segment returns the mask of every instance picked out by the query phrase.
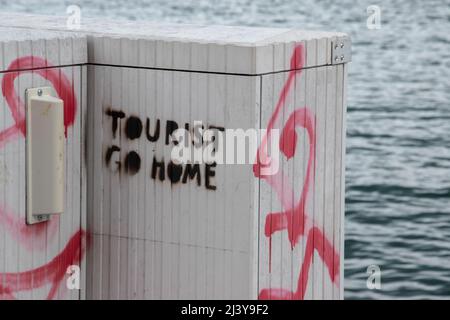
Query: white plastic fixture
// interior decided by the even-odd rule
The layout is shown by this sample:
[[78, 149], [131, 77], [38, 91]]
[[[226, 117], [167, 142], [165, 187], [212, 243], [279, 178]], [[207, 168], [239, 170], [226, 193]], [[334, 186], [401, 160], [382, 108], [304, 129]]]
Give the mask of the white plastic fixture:
[[27, 171], [26, 175], [27, 201], [27, 213], [26, 218], [27, 224], [33, 224], [49, 220], [51, 215], [60, 214], [64, 211], [64, 176], [65, 150], [64, 146], [65, 142], [64, 125], [64, 105], [62, 100], [56, 97], [52, 88], [48, 87], [41, 88], [26, 89], [26, 153]]

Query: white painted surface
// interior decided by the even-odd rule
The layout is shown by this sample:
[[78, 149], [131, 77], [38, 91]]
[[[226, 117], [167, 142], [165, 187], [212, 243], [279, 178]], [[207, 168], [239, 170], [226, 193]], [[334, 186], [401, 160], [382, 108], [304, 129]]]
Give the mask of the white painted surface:
[[[252, 295], [252, 286], [250, 274], [254, 257], [251, 225], [258, 215], [251, 166], [217, 165], [212, 183], [218, 188], [210, 191], [205, 188], [205, 165], [200, 166], [201, 186], [194, 181], [170, 183], [167, 171], [171, 148], [165, 144], [165, 130], [167, 121], [172, 120], [183, 126], [196, 120], [208, 125], [243, 128], [251, 128], [258, 126], [259, 118], [256, 96], [247, 92], [259, 92], [259, 81], [254, 77], [238, 77], [225, 75], [180, 73], [168, 71], [148, 70], [99, 66], [90, 66], [87, 77], [94, 80], [89, 105], [95, 104], [91, 149], [100, 151], [94, 158], [93, 168], [99, 167], [98, 173], [89, 176], [90, 181], [95, 185], [89, 212], [97, 212], [91, 216], [94, 248], [108, 247], [108, 255], [94, 255], [93, 260], [88, 262], [88, 274], [109, 273], [109, 278], [97, 277], [93, 279], [92, 293], [94, 298], [189, 298], [206, 299], [240, 297], [244, 298]], [[139, 138], [131, 140], [126, 135], [126, 121], [130, 116], [139, 116], [144, 126], [144, 130]], [[140, 170], [135, 174], [126, 173], [124, 161], [128, 152], [135, 150], [142, 160]], [[164, 181], [151, 178], [153, 157], [160, 161], [165, 160], [165, 170]], [[119, 121], [115, 139], [112, 133], [112, 118], [104, 113], [111, 108], [124, 112], [126, 117]], [[145, 137], [146, 118], [150, 119], [150, 132], [154, 131], [157, 118], [160, 122], [160, 136], [157, 142], [151, 142]], [[120, 146], [120, 152], [115, 153], [109, 165], [105, 165], [105, 155], [110, 146]], [[103, 126], [94, 125], [97, 117], [103, 121]], [[121, 160], [121, 170], [117, 172], [116, 160]], [[110, 290], [99, 291], [104, 285], [110, 286]], [[244, 199], [236, 200], [243, 194], [247, 195]], [[96, 190], [104, 192], [98, 196]]]
[[[296, 110], [307, 108], [314, 116], [315, 146], [314, 165], [311, 169], [313, 178], [309, 186], [306, 182], [311, 141], [305, 128], [300, 127], [296, 129], [297, 139], [297, 150], [291, 159], [284, 157], [280, 167], [285, 174], [282, 187], [274, 187], [262, 180], [260, 190], [260, 223], [259, 290], [266, 290], [270, 298], [280, 298], [279, 292], [283, 291], [284, 297], [312, 299], [342, 299], [343, 266], [342, 243], [343, 199], [343, 164], [344, 151], [342, 147], [344, 111], [342, 65], [303, 69], [295, 74], [293, 82], [286, 90], [286, 98], [275, 127], [282, 129]], [[298, 204], [305, 189], [309, 190], [305, 200], [306, 204], [302, 219], [304, 227], [294, 245], [290, 244], [288, 226], [276, 232], [270, 237], [264, 234], [269, 213], [289, 212], [283, 204], [282, 198], [288, 197], [285, 201], [289, 203]], [[289, 77], [289, 71], [262, 76], [262, 126], [268, 123], [272, 116]], [[306, 42], [306, 65], [326, 59], [327, 41], [319, 40]], [[309, 232], [313, 234], [324, 233], [321, 237], [313, 237], [310, 243], [313, 247], [311, 264], [307, 274], [307, 282], [300, 282], [302, 267], [311, 253], [308, 249], [308, 236]], [[332, 254], [330, 259], [324, 259], [325, 255]], [[323, 244], [327, 241], [330, 243], [330, 247]], [[336, 272], [336, 279], [330, 276]], [[295, 211], [294, 216], [301, 214]]]
[[[0, 37], [0, 81], [3, 85], [0, 102], [0, 299], [20, 298], [29, 299], [43, 299], [47, 297], [63, 299], [79, 299], [80, 291], [66, 289], [66, 269], [69, 264], [79, 264], [84, 255], [80, 229], [86, 230], [81, 224], [85, 211], [82, 198], [86, 196], [81, 177], [83, 159], [81, 122], [84, 109], [81, 85], [81, 67], [71, 64], [86, 63], [85, 39], [76, 35], [57, 32], [8, 29], [3, 28]], [[26, 141], [23, 129], [25, 113], [24, 101], [26, 88], [51, 86], [58, 92], [67, 105], [70, 98], [76, 109], [67, 128], [67, 135], [64, 146], [66, 151], [64, 196], [65, 200], [64, 215], [52, 217], [49, 222], [29, 226], [25, 224], [26, 206], [26, 173], [25, 153]], [[81, 273], [85, 273], [82, 264]]]
[[[6, 69], [19, 50], [37, 52], [60, 65], [83, 64], [62, 69], [70, 70], [82, 108], [69, 132], [82, 135], [68, 149], [67, 167], [80, 168], [67, 177], [67, 206], [82, 212], [87, 205], [87, 218], [71, 216], [71, 222], [61, 228], [60, 238], [64, 239], [77, 224], [91, 233], [91, 242], [86, 259], [82, 261], [85, 283], [80, 297], [99, 299], [184, 299], [257, 298], [270, 291], [270, 297], [318, 299], [339, 299], [343, 297], [343, 242], [345, 123], [345, 66], [331, 64], [331, 44], [346, 35], [335, 33], [322, 33], [280, 29], [159, 25], [144, 23], [116, 23], [84, 20], [80, 33], [87, 36], [88, 45], [76, 44], [76, 54], [63, 54], [61, 50], [74, 48], [77, 37], [37, 40], [28, 45], [5, 42], [0, 60]], [[167, 171], [171, 147], [164, 141], [168, 121], [174, 121], [181, 127], [188, 123], [191, 129], [194, 121], [226, 128], [266, 128], [284, 91], [286, 95], [273, 127], [283, 129], [296, 112], [306, 107], [314, 118], [315, 145], [312, 181], [305, 202], [305, 227], [292, 246], [287, 228], [275, 232], [271, 238], [264, 235], [266, 219], [270, 213], [283, 212], [282, 203], [296, 205], [304, 188], [310, 154], [310, 140], [304, 127], [296, 127], [297, 138], [295, 152], [289, 159], [283, 155], [280, 168], [285, 176], [280, 187], [275, 188], [254, 175], [252, 165], [218, 165], [212, 178], [215, 190], [206, 189], [206, 168], [201, 167], [201, 183], [187, 177], [185, 182], [170, 183]], [[32, 28], [65, 30], [65, 18], [0, 14], [0, 25], [14, 25], [27, 34]], [[13, 262], [21, 251], [0, 236], [0, 249], [3, 243], [4, 270], [17, 268]], [[293, 74], [292, 56], [299, 45], [305, 58], [302, 68]], [[299, 286], [299, 273], [309, 253], [312, 261], [304, 284]], [[133, 150], [141, 159], [139, 169], [126, 164], [126, 158]], [[160, 168], [153, 172], [153, 158], [165, 163], [164, 182], [159, 178]], [[159, 119], [160, 137], [155, 142], [147, 137], [147, 117], [152, 137]], [[22, 197], [8, 187], [4, 195], [20, 204]], [[12, 161], [11, 152], [18, 152], [11, 143], [3, 148], [6, 161]], [[126, 130], [130, 117], [142, 125], [142, 130]], [[113, 132], [113, 118], [108, 110], [123, 112], [117, 120], [117, 130]], [[50, 251], [62, 250], [61, 245], [49, 245]], [[277, 297], [278, 288], [288, 295]], [[38, 256], [41, 263], [51, 258]], [[14, 174], [24, 174], [19, 167]], [[271, 268], [269, 272], [270, 247], [271, 251]]]
[[[294, 42], [322, 40], [327, 48], [327, 53], [331, 48], [331, 38], [336, 37], [346, 37], [344, 33], [287, 29], [223, 26], [213, 26], [164, 24], [139, 21], [129, 21], [103, 20], [83, 18], [78, 33], [88, 36], [89, 50], [89, 63], [98, 64], [110, 64], [118, 66], [129, 66], [167, 69], [170, 64], [171, 69], [210, 72], [219, 72], [256, 75], [271, 72], [290, 70], [289, 59], [280, 64], [273, 63], [278, 59], [279, 50], [288, 52]], [[56, 16], [41, 16], [10, 13], [1, 13], [0, 18], [0, 26], [11, 26], [24, 28], [68, 31], [66, 27], [66, 17]], [[199, 51], [205, 51], [208, 58], [217, 54], [225, 60], [225, 64], [213, 64], [205, 63], [198, 65], [185, 65], [182, 60], [176, 59], [175, 55], [185, 54], [190, 47], [192, 52]], [[323, 59], [307, 61], [306, 67], [310, 67], [331, 64], [331, 57], [323, 52]], [[158, 52], [168, 54], [174, 58], [170, 62], [157, 59]], [[110, 53], [105, 51], [104, 43], [106, 39], [115, 50]], [[138, 48], [133, 56], [128, 51], [130, 47]]]

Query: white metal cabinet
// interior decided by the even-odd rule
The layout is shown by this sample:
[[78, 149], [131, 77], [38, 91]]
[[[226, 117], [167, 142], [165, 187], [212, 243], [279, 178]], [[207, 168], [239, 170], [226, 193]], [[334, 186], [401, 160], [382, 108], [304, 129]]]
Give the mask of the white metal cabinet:
[[[88, 105], [86, 130], [87, 150], [87, 225], [91, 240], [87, 255], [85, 295], [93, 299], [178, 298], [217, 299], [223, 298], [322, 299], [343, 299], [343, 245], [346, 63], [350, 60], [350, 42], [345, 34], [279, 29], [164, 25], [141, 22], [121, 23], [84, 19], [79, 31], [88, 37], [88, 55], [86, 81]], [[172, 183], [168, 174], [170, 147], [166, 142], [166, 131], [176, 122], [179, 127], [197, 121], [223, 129], [275, 128], [282, 133], [279, 175], [269, 178], [257, 175], [258, 165], [217, 165], [214, 169], [213, 188], [206, 188], [205, 168], [200, 183], [188, 177]], [[2, 17], [4, 23], [58, 30], [65, 28], [65, 18], [18, 15]], [[165, 173], [162, 177], [159, 162], [164, 158]], [[159, 122], [160, 137], [154, 137]]]

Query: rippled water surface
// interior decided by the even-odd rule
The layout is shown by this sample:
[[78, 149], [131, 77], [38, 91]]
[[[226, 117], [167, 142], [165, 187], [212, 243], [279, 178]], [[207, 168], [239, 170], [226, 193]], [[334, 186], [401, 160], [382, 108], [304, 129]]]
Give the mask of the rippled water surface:
[[[50, 0], [30, 1], [20, 0], [8, 1], [0, 0], [0, 10], [63, 15], [68, 4], [78, 4], [82, 9], [82, 16], [189, 23], [286, 27], [348, 32], [353, 39], [353, 60], [350, 67], [348, 98], [347, 137], [345, 287], [346, 299], [387, 298], [450, 298], [450, 1], [419, 0], [387, 1], [342, 1], [220, 0], [190, 0], [118, 1], [112, 0], [68, 1]], [[382, 271], [382, 290], [366, 289], [366, 267], [371, 264], [378, 264]], [[373, 3], [381, 8], [381, 30], [369, 30], [366, 26], [366, 8]]]

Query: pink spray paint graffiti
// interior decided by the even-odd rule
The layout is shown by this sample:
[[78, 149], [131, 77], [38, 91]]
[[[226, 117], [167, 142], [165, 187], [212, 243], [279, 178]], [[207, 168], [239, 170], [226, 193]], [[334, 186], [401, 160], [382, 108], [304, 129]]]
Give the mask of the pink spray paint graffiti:
[[315, 249], [327, 268], [331, 281], [339, 286], [339, 256], [334, 247], [320, 228], [314, 226], [307, 212], [307, 199], [314, 182], [315, 170], [316, 137], [315, 126], [315, 117], [308, 107], [298, 108], [290, 114], [286, 123], [282, 129], [280, 139], [280, 150], [289, 161], [296, 153], [297, 138], [296, 127], [305, 129], [309, 140], [309, 158], [307, 163], [306, 174], [298, 203], [294, 203], [294, 190], [285, 177], [283, 171], [279, 170], [273, 174], [264, 174], [263, 170], [271, 167], [271, 160], [266, 151], [271, 129], [275, 128], [276, 123], [297, 75], [301, 74], [305, 58], [303, 45], [297, 45], [291, 58], [291, 70], [281, 92], [274, 111], [267, 126], [267, 133], [262, 140], [253, 169], [255, 176], [267, 182], [280, 200], [283, 210], [282, 212], [270, 213], [266, 216], [264, 235], [269, 238], [269, 272], [271, 272], [271, 238], [275, 232], [287, 230], [292, 250], [297, 245], [300, 238], [306, 235], [306, 244], [303, 261], [297, 283], [297, 289], [293, 291], [282, 288], [263, 288], [259, 293], [259, 299], [303, 299], [307, 288], [309, 272]]
[[[2, 92], [9, 107], [15, 124], [0, 132], [0, 149], [8, 143], [18, 139], [20, 135], [25, 136], [25, 108], [24, 103], [15, 91], [14, 84], [15, 79], [20, 75], [27, 72], [32, 72], [48, 80], [54, 87], [58, 95], [64, 102], [64, 124], [67, 137], [67, 128], [73, 124], [75, 120], [77, 100], [71, 83], [61, 70], [53, 68], [45, 59], [33, 56], [28, 56], [17, 59], [10, 64], [7, 72], [3, 75], [2, 86]], [[17, 292], [28, 291], [50, 285], [50, 290], [46, 298], [50, 299], [54, 298], [66, 272], [68, 266], [80, 263], [84, 255], [86, 246], [86, 232], [80, 229], [71, 237], [63, 250], [52, 260], [48, 263], [32, 270], [14, 273], [10, 272], [0, 273], [0, 299], [14, 299]], [[55, 217], [48, 222], [30, 226], [25, 225], [25, 216], [18, 217], [6, 204], [0, 204], [0, 227], [9, 233], [13, 239], [19, 242], [22, 247], [28, 250], [45, 250], [48, 240], [55, 238], [58, 230], [59, 218]]]

